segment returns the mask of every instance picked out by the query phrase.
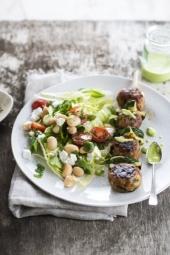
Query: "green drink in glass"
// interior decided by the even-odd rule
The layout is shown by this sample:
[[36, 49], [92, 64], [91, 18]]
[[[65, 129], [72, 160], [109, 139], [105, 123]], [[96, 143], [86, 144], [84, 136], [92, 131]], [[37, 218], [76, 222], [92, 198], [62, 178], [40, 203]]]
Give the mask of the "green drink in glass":
[[141, 59], [142, 67], [142, 76], [146, 79], [152, 82], [158, 83], [160, 82], [164, 82], [168, 80], [170, 80], [170, 28], [163, 27], [159, 26], [152, 26], [148, 31], [146, 37], [143, 53], [143, 55]]

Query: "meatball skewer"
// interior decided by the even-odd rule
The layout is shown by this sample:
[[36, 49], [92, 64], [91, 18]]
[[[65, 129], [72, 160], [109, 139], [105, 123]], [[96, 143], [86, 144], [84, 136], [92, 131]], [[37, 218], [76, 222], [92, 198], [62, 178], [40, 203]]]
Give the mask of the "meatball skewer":
[[120, 107], [123, 108], [124, 108], [127, 102], [133, 100], [136, 102], [137, 110], [142, 111], [144, 109], [145, 99], [144, 101], [144, 96], [143, 92], [139, 89], [138, 84], [138, 82], [140, 74], [139, 70], [136, 70], [134, 73], [132, 84], [130, 88], [126, 89], [126, 88], [121, 90], [118, 94], [117, 97], [117, 101]]
[[[109, 181], [111, 186], [113, 190], [128, 192], [133, 191], [139, 187], [141, 183], [141, 172], [139, 167], [129, 163], [119, 163], [117, 164], [110, 164], [108, 176]], [[144, 107], [144, 96], [142, 92], [137, 88], [130, 88], [129, 90], [125, 89], [122, 90], [118, 93], [117, 100], [120, 107], [123, 108], [130, 100], [134, 100], [136, 104], [137, 111], [135, 112], [127, 114], [122, 111], [121, 110], [116, 122], [116, 128], [127, 128], [125, 127], [139, 128], [142, 123], [142, 115], [138, 111], [142, 111]], [[115, 138], [112, 143], [111, 152], [114, 156], [123, 156], [132, 158], [138, 160], [140, 156], [140, 146], [139, 142], [135, 139], [124, 139], [122, 142]]]

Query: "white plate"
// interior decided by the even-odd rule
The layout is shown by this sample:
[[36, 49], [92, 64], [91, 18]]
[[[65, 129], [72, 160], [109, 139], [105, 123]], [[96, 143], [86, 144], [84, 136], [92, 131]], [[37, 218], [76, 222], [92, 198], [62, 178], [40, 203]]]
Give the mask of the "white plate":
[[[141, 187], [135, 191], [130, 193], [120, 193], [112, 191], [108, 182], [107, 177], [96, 177], [89, 186], [84, 189], [79, 187], [75, 187], [71, 189], [65, 188], [63, 186], [63, 182], [58, 179], [52, 172], [46, 170], [43, 178], [39, 179], [33, 176], [36, 166], [35, 162], [31, 162], [23, 159], [22, 154], [23, 148], [26, 147], [27, 139], [23, 134], [22, 125], [30, 117], [32, 99], [23, 108], [19, 114], [15, 122], [12, 133], [12, 148], [15, 159], [24, 174], [36, 185], [43, 190], [58, 198], [78, 204], [94, 206], [115, 206], [129, 204], [141, 201], [148, 198], [151, 182], [151, 167], [144, 162], [142, 167], [143, 179]], [[151, 119], [146, 118], [141, 128], [144, 130], [149, 126], [153, 127], [158, 131], [158, 136], [162, 136], [163, 138], [157, 138], [158, 142], [164, 144], [163, 151], [163, 159], [161, 164], [156, 167], [156, 180], [157, 194], [169, 186], [170, 182], [170, 138], [170, 103], [163, 97], [147, 86], [141, 84], [141, 89], [145, 92], [146, 110], [149, 110]], [[120, 77], [114, 76], [93, 76], [75, 79], [47, 89], [48, 92], [59, 92], [76, 90], [80, 88], [96, 88], [113, 91], [114, 95], [122, 88], [130, 86], [131, 82], [130, 80]]]

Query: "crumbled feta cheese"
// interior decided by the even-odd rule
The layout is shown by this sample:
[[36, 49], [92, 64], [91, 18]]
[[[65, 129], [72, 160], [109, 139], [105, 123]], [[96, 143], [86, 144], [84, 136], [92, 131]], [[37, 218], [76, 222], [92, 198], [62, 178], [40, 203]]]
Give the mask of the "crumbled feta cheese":
[[106, 129], [110, 135], [113, 135], [114, 131], [115, 131], [114, 128], [108, 127], [110, 128], [106, 128]]
[[36, 121], [39, 120], [40, 116], [41, 112], [42, 114], [42, 109], [43, 108], [40, 107], [36, 108], [36, 109], [32, 111], [31, 118], [32, 121]]
[[75, 165], [75, 163], [77, 160], [77, 156], [74, 154], [70, 154], [70, 155], [65, 151], [64, 150], [60, 152], [59, 155], [61, 161], [66, 164], [66, 163], [71, 165]]
[[55, 107], [56, 107], [60, 104], [59, 100], [56, 100], [52, 102], [52, 106]]
[[65, 120], [64, 118], [60, 117], [59, 116], [56, 120], [56, 124], [59, 126], [62, 126], [64, 124]]
[[93, 151], [91, 153], [87, 153], [87, 160], [92, 161], [94, 158], [99, 159], [101, 156], [101, 151], [97, 148], [99, 147], [95, 146]]
[[68, 156], [67, 163], [71, 165], [75, 165], [75, 163], [77, 160], [77, 156], [74, 154], [70, 154], [70, 156]]
[[28, 149], [24, 149], [22, 155], [24, 159], [31, 160], [32, 156], [31, 158], [31, 151]]
[[95, 146], [93, 152], [92, 152], [94, 155], [94, 157], [99, 158], [101, 157], [101, 151], [97, 148], [99, 147]]
[[76, 155], [72, 153], [71, 155], [70, 153], [70, 158], [76, 162], [77, 160], [77, 156]]
[[64, 151], [59, 152], [59, 156], [61, 160], [63, 163], [67, 163], [68, 155], [68, 153], [67, 152], [63, 150]]
[[38, 137], [38, 139], [44, 139], [45, 138], [45, 134], [39, 134]]
[[114, 167], [114, 164], [110, 164], [110, 168]]

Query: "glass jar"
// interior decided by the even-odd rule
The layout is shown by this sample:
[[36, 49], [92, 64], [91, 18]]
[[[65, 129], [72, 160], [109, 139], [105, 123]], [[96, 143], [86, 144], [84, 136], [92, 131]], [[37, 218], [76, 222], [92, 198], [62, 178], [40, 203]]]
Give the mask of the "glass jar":
[[143, 55], [141, 59], [142, 67], [142, 76], [146, 79], [152, 82], [163, 82], [169, 80], [170, 80], [170, 28], [165, 27], [161, 26], [152, 26], [148, 31], [146, 35], [146, 37], [143, 51]]

